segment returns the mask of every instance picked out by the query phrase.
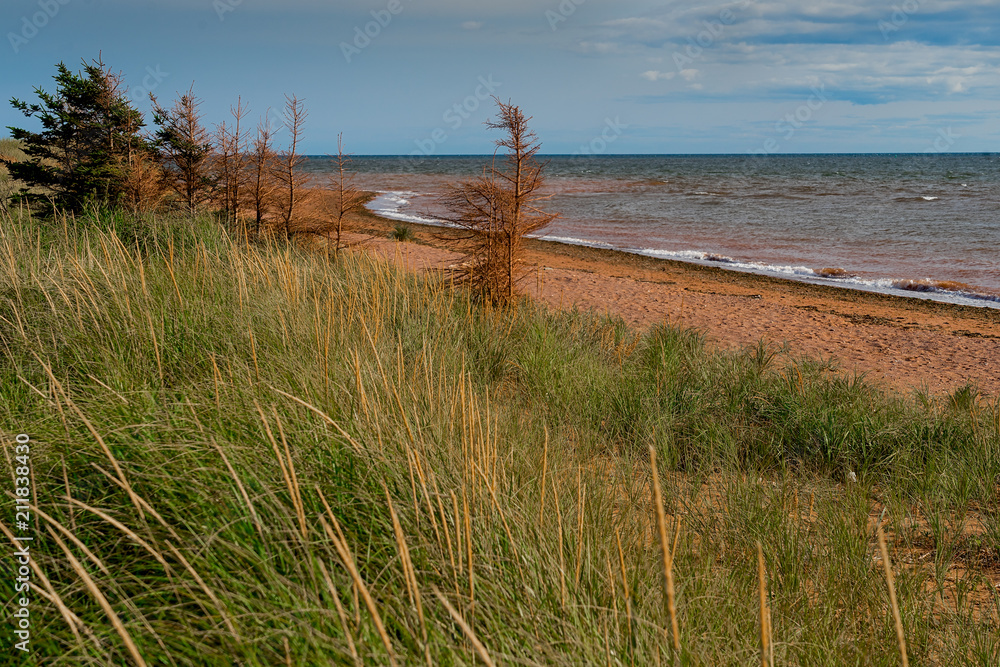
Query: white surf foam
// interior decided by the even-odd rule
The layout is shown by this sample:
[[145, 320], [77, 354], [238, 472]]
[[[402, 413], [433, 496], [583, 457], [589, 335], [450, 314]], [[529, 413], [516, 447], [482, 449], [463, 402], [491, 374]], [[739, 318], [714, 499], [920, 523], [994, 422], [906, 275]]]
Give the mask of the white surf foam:
[[[894, 278], [866, 278], [855, 276], [827, 276], [819, 274], [812, 268], [804, 266], [772, 264], [734, 258], [716, 253], [694, 250], [670, 250], [658, 248], [624, 248], [605, 242], [575, 237], [551, 235], [537, 235], [541, 240], [624, 252], [658, 258], [677, 260], [738, 271], [859, 290], [952, 303], [1000, 308], [1000, 296], [955, 290], [931, 289], [924, 291], [915, 291], [901, 288], [902, 280]], [[379, 191], [377, 196], [365, 206], [377, 215], [390, 219], [437, 226], [451, 226], [449, 222], [404, 211], [420, 193], [409, 191]], [[924, 201], [939, 200], [937, 196], [921, 196]]]
[[614, 249], [613, 245], [603, 242], [571, 237], [566, 237], [551, 235], [542, 235], [533, 237], [543, 240], [568, 244], [573, 245], [579, 245], [589, 247], [605, 249]]
[[365, 205], [374, 214], [391, 219], [422, 224], [445, 225], [442, 221], [401, 210], [410, 205], [413, 198], [420, 196], [420, 193], [408, 191], [380, 191], [376, 197]]
[[739, 260], [723, 255], [708, 252], [687, 250], [675, 251], [652, 248], [628, 249], [636, 254], [686, 261], [693, 261], [707, 265], [721, 265], [726, 268], [784, 276], [818, 277], [814, 270], [804, 266], [778, 265], [756, 262]]

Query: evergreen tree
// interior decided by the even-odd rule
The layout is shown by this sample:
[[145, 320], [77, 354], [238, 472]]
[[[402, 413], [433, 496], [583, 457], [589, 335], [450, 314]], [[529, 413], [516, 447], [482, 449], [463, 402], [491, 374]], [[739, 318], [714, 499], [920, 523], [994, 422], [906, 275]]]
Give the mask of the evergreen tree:
[[212, 147], [211, 137], [202, 124], [199, 109], [201, 101], [194, 96], [193, 85], [186, 94], [180, 96], [169, 109], [163, 108], [154, 95], [149, 94], [153, 107], [153, 119], [158, 128], [155, 134], [155, 145], [168, 187], [177, 195], [190, 214], [194, 214], [198, 206], [208, 198], [211, 181], [209, 174], [209, 157]]
[[36, 117], [43, 127], [39, 133], [9, 126], [13, 137], [21, 142], [26, 159], [8, 166], [11, 175], [25, 184], [19, 196], [29, 201], [53, 201], [58, 205], [77, 210], [89, 202], [118, 206], [125, 197], [131, 170], [137, 154], [147, 150], [147, 143], [139, 132], [144, 124], [142, 115], [128, 99], [120, 74], [114, 73], [98, 59], [90, 63], [83, 62], [83, 71], [75, 74], [61, 61], [57, 66], [55, 94], [35, 89], [39, 102], [30, 104], [14, 98], [10, 103], [27, 117]]

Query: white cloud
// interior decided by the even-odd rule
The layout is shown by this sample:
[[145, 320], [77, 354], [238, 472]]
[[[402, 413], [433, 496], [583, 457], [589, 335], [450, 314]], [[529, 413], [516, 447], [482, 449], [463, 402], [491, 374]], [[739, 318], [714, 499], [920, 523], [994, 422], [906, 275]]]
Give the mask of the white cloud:
[[475, 21], [467, 21], [463, 23], [462, 22], [461, 27], [466, 30], [478, 30], [482, 28], [484, 24], [483, 22]]
[[[691, 82], [700, 75], [700, 70], [693, 69], [684, 69], [679, 72], [671, 71], [666, 72], [655, 70], [649, 70], [641, 73], [640, 76], [652, 82], [663, 80], [673, 80], [678, 74], [686, 81]], [[695, 84], [691, 87], [700, 91], [703, 87], [703, 84]]]
[[632, 29], [664, 29], [668, 27], [667, 23], [658, 19], [638, 17], [624, 18], [606, 21], [602, 25], [613, 28]]
[[655, 82], [660, 79], [667, 80], [673, 79], [676, 75], [676, 72], [665, 72], [654, 70], [648, 70], [639, 75], [652, 82]]
[[[684, 81], [689, 90], [701, 89], [717, 98], [775, 97], [782, 99], [809, 95], [810, 87], [823, 85], [832, 99], [867, 104], [909, 100], [982, 99], [1000, 97], [1000, 49], [973, 45], [931, 45], [914, 41], [900, 41], [888, 44], [785, 44], [755, 45], [722, 43], [690, 54], [670, 44], [638, 51], [623, 48], [620, 52], [641, 55], [647, 66], [636, 68], [642, 78], [649, 82]], [[651, 62], [654, 53], [663, 57], [662, 65]]]
[[582, 52], [587, 53], [609, 54], [618, 52], [618, 45], [612, 42], [599, 42], [581, 41], [579, 44], [579, 48]]

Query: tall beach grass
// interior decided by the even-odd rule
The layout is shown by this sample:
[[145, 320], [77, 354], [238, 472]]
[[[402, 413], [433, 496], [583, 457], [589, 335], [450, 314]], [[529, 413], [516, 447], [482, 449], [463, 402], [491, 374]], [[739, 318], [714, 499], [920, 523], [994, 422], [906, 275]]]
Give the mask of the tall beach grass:
[[616, 320], [575, 312], [550, 312], [527, 301], [509, 310], [486, 310], [443, 281], [415, 276], [360, 254], [342, 253], [338, 260], [274, 242], [250, 245], [231, 239], [210, 219], [141, 218], [99, 212], [44, 220], [6, 212], [0, 224], [0, 419], [9, 458], [15, 433], [30, 435], [33, 497], [32, 651], [39, 664], [308, 665], [343, 664], [455, 664], [743, 665], [760, 662], [763, 645], [780, 665], [899, 665], [897, 634], [876, 533], [885, 530], [894, 570], [894, 593], [910, 663], [990, 665], [1000, 661], [997, 574], [1000, 557], [1000, 410], [971, 387], [944, 397], [892, 395], [813, 360], [778, 357], [765, 343], [736, 354], [710, 351], [699, 334], [667, 323], [641, 336]]

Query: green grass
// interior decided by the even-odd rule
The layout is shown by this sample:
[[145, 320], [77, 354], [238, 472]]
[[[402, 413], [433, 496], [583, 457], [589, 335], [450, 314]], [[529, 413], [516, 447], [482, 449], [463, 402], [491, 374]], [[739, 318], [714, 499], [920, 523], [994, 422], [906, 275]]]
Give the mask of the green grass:
[[36, 514], [32, 515], [33, 558], [46, 580], [32, 573], [32, 653], [39, 664], [124, 664], [131, 660], [125, 636], [149, 665], [388, 664], [474, 664], [478, 659], [469, 637], [440, 600], [443, 595], [497, 664], [652, 664], [669, 662], [662, 562], [650, 500], [649, 446], [657, 448], [667, 520], [682, 519], [673, 569], [684, 665], [745, 665], [759, 661], [756, 541], [766, 556], [776, 665], [898, 665], [895, 635], [874, 539], [874, 523], [884, 507], [911, 664], [996, 664], [1000, 654], [996, 597], [986, 576], [996, 577], [1000, 548], [998, 407], [967, 388], [949, 397], [899, 397], [815, 362], [774, 356], [764, 345], [731, 355], [709, 351], [699, 333], [666, 325], [640, 336], [620, 322], [581, 313], [553, 313], [527, 302], [505, 312], [480, 308], [463, 293], [348, 252], [337, 261], [284, 246], [234, 243], [210, 219], [134, 218], [106, 212], [83, 218], [0, 220], [0, 419], [10, 457], [15, 433], [29, 433]]
[[400, 223], [395, 225], [389, 235], [394, 240], [403, 242], [415, 240], [415, 236], [410, 226], [404, 223]]

